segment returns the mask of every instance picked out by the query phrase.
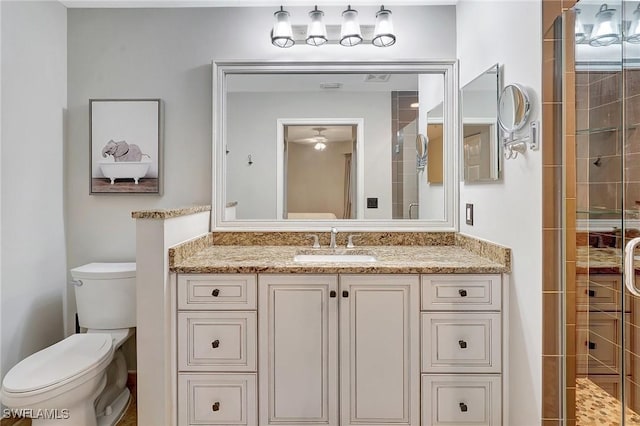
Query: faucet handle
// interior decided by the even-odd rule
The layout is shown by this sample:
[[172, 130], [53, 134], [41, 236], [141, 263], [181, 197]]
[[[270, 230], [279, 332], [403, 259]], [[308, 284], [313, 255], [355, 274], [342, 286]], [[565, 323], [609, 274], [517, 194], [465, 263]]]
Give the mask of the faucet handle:
[[319, 243], [319, 239], [318, 235], [314, 234], [309, 234], [305, 236], [309, 238], [313, 238], [313, 243], [312, 248], [321, 248], [320, 244]]
[[353, 242], [353, 238], [361, 236], [361, 234], [352, 234], [348, 236], [348, 242], [346, 248], [354, 248], [355, 246]]

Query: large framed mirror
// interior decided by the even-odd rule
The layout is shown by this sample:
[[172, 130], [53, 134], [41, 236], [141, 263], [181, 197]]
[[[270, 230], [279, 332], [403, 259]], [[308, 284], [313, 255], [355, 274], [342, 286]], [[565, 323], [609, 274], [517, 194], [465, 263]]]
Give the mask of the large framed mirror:
[[[458, 138], [457, 61], [403, 61], [395, 62], [213, 62], [213, 193], [212, 230], [324, 230], [333, 225], [346, 230], [457, 230], [457, 186], [454, 179], [458, 175], [456, 142]], [[416, 166], [416, 137], [420, 134], [431, 135], [432, 145], [428, 147], [430, 157], [424, 170]]]
[[496, 181], [500, 178], [502, 159], [499, 140], [498, 111], [498, 101], [502, 86], [500, 68], [499, 64], [495, 64], [487, 70], [479, 75], [461, 89], [462, 99], [461, 111], [462, 117], [462, 157], [463, 161], [462, 176], [465, 183]]

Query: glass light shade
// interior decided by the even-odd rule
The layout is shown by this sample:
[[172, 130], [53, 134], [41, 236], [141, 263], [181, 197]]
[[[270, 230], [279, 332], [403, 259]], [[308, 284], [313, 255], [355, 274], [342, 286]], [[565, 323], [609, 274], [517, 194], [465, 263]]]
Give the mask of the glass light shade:
[[575, 37], [575, 43], [578, 44], [584, 42], [586, 39], [585, 29], [580, 17], [581, 10], [576, 8], [575, 11], [575, 31], [574, 29]]
[[593, 46], [607, 46], [617, 42], [620, 40], [619, 24], [615, 21], [616, 9], [609, 9], [607, 4], [603, 4], [596, 15], [596, 21], [590, 38], [589, 44]]
[[306, 43], [310, 45], [317, 46], [321, 46], [327, 42], [327, 34], [325, 25], [323, 22], [323, 18], [324, 14], [322, 11], [318, 10], [317, 5], [313, 11], [309, 12], [309, 16], [311, 20], [307, 27], [307, 34]]
[[343, 18], [341, 28], [341, 37], [340, 44], [344, 46], [354, 46], [359, 44], [363, 41], [358, 18], [358, 11], [351, 9], [350, 4], [347, 10], [343, 11], [342, 16]]
[[290, 14], [281, 7], [280, 10], [274, 13], [275, 21], [271, 34], [271, 38], [272, 44], [278, 47], [285, 48], [292, 47], [295, 43], [293, 37], [292, 28], [289, 19]]
[[382, 6], [380, 10], [376, 14], [376, 20], [374, 36], [372, 44], [378, 47], [385, 47], [393, 45], [396, 41], [391, 14], [391, 11], [387, 10]]
[[635, 11], [634, 9], [633, 15], [629, 29], [627, 33], [626, 40], [630, 43], [636, 44], [640, 43], [640, 4], [639, 4]]
[[314, 145], [314, 149], [320, 151], [324, 151], [326, 148], [326, 144], [322, 142], [319, 142]]

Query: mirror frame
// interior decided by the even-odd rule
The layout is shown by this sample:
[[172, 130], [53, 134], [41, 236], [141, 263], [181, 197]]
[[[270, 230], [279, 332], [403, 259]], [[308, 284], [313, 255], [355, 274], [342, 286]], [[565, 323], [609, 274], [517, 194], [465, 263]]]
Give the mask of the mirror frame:
[[[212, 195], [211, 230], [216, 232], [231, 231], [327, 231], [332, 227], [336, 227], [341, 231], [395, 231], [415, 232], [438, 231], [457, 231], [459, 219], [458, 209], [459, 201], [459, 187], [457, 178], [459, 174], [458, 144], [460, 131], [459, 120], [459, 101], [458, 60], [421, 61], [416, 59], [406, 61], [345, 61], [335, 62], [291, 61], [212, 61], [212, 104], [213, 108], [212, 133]], [[355, 74], [401, 73], [408, 74], [441, 73], [444, 78], [444, 105], [443, 118], [447, 125], [443, 158], [445, 174], [444, 196], [443, 205], [444, 215], [443, 219], [411, 220], [391, 219], [385, 220], [359, 219], [319, 220], [223, 220], [226, 187], [225, 183], [226, 169], [225, 153], [226, 129], [226, 76], [232, 74], [316, 74], [314, 73]]]

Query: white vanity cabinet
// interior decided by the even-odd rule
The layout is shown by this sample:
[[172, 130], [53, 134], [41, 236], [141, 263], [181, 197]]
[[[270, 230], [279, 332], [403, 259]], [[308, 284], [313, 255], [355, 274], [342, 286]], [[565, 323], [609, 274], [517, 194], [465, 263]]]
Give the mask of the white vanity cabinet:
[[177, 362], [178, 422], [179, 426], [206, 425], [228, 425], [257, 426], [257, 336], [256, 289], [257, 279], [255, 275], [220, 274], [216, 275], [179, 275], [177, 282]]
[[425, 275], [421, 277], [422, 302], [421, 306], [422, 338], [422, 393], [422, 424], [432, 426], [459, 424], [479, 426], [497, 426], [502, 424], [502, 355], [503, 347], [502, 294], [503, 288], [501, 275], [453, 275]]
[[177, 420], [180, 426], [203, 425], [269, 425], [390, 426], [394, 425], [421, 426], [460, 424], [494, 426], [502, 424], [503, 378], [503, 284], [501, 275], [335, 274], [266, 274], [178, 274], [176, 313]]
[[315, 425], [419, 425], [419, 306], [418, 275], [259, 275], [259, 375], [260, 425], [296, 424]]

